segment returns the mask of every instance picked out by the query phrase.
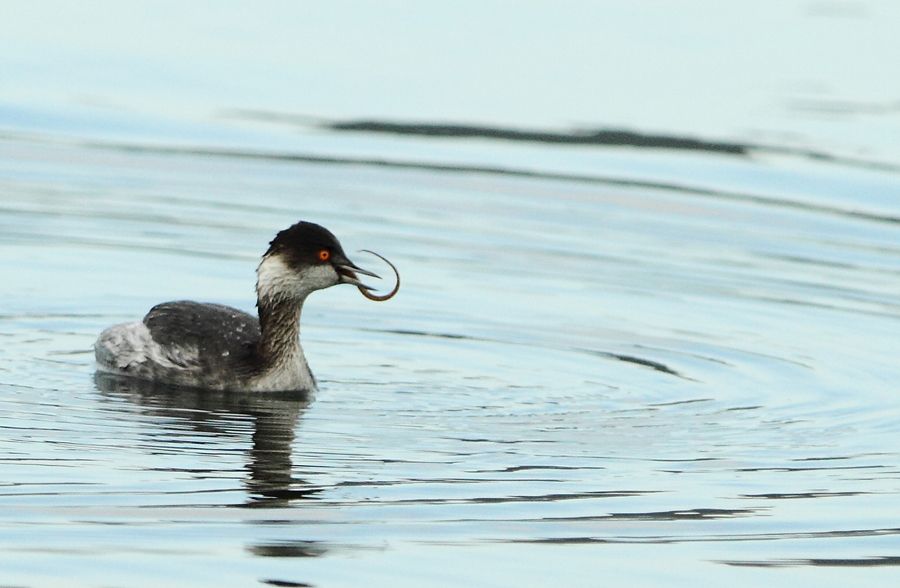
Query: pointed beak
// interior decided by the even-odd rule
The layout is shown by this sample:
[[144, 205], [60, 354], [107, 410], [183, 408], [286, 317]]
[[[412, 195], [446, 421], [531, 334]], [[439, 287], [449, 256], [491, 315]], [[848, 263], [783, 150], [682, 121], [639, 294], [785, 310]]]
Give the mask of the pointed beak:
[[374, 288], [365, 284], [360, 281], [358, 274], [372, 277], [380, 279], [380, 276], [372, 272], [359, 267], [348, 259], [344, 258], [344, 260], [336, 261], [333, 265], [340, 278], [341, 283], [348, 283], [367, 290], [374, 290]]

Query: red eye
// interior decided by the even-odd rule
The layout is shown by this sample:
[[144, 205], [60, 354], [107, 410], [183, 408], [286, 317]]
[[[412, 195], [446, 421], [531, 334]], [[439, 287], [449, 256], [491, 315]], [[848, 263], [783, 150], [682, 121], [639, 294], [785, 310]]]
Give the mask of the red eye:
[[321, 262], [325, 262], [329, 260], [331, 255], [329, 250], [325, 249], [323, 249], [318, 252], [318, 258]]

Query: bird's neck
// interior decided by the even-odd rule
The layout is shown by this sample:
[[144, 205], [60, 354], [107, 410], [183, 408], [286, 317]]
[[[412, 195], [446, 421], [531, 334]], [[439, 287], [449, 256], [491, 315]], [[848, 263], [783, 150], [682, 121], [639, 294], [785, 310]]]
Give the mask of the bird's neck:
[[274, 299], [259, 297], [258, 306], [261, 335], [258, 347], [258, 353], [263, 363], [263, 368], [254, 384], [254, 388], [259, 391], [279, 391], [296, 390], [315, 391], [317, 382], [309, 369], [299, 339], [302, 301], [286, 299]]
[[257, 303], [261, 333], [260, 345], [262, 354], [274, 365], [283, 365], [290, 361], [304, 358], [299, 338], [300, 332], [300, 320], [302, 308], [302, 301], [285, 298], [260, 297]]
[[266, 255], [257, 270], [257, 303], [261, 335], [257, 350], [265, 366], [256, 385], [259, 390], [282, 390], [315, 389], [315, 381], [308, 367], [300, 342], [300, 320], [303, 303], [309, 292], [299, 280], [298, 275], [277, 255]]

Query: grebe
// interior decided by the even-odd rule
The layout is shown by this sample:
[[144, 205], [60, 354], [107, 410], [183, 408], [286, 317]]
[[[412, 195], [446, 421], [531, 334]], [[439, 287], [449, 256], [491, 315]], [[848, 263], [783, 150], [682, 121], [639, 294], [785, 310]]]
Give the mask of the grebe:
[[299, 340], [302, 303], [311, 292], [340, 284], [353, 284], [368, 298], [377, 301], [389, 300], [400, 289], [399, 273], [388, 260], [370, 251], [390, 265], [398, 280], [390, 293], [381, 296], [371, 293], [372, 288], [361, 282], [357, 274], [379, 277], [351, 262], [332, 233], [320, 225], [302, 221], [276, 234], [258, 267], [256, 287], [258, 318], [228, 306], [188, 301], [167, 302], [154, 306], [141, 321], [112, 326], [102, 332], [95, 344], [96, 360], [101, 370], [167, 384], [217, 390], [258, 392], [273, 391], [314, 391], [317, 382], [310, 371]]

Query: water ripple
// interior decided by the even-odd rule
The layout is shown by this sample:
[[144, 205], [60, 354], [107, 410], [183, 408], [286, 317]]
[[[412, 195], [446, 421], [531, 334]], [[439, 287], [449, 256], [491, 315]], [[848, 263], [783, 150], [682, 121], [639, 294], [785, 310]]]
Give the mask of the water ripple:
[[[0, 284], [5, 305], [0, 316], [0, 458], [5, 474], [0, 496], [0, 543], [44, 562], [106, 554], [109, 558], [164, 557], [179, 563], [226, 554], [249, 566], [295, 559], [330, 564], [338, 557], [415, 559], [436, 545], [494, 560], [533, 546], [565, 558], [675, 558], [697, 569], [711, 560], [733, 566], [803, 566], [892, 567], [898, 530], [883, 523], [898, 504], [896, 368], [900, 271], [896, 211], [864, 202], [858, 209], [786, 187], [782, 198], [753, 186], [731, 191], [643, 176], [584, 175], [415, 161], [415, 157], [370, 158], [139, 145], [5, 144], [0, 260], [13, 278]], [[406, 286], [393, 305], [369, 305], [353, 292], [336, 288], [311, 298], [304, 312], [304, 347], [323, 388], [315, 397], [250, 396], [171, 388], [94, 373], [90, 346], [107, 324], [136, 318], [161, 299], [198, 298], [252, 309], [255, 264], [274, 230], [302, 216], [322, 220], [353, 249], [374, 243], [398, 260]], [[289, 581], [266, 569], [271, 586]]]

